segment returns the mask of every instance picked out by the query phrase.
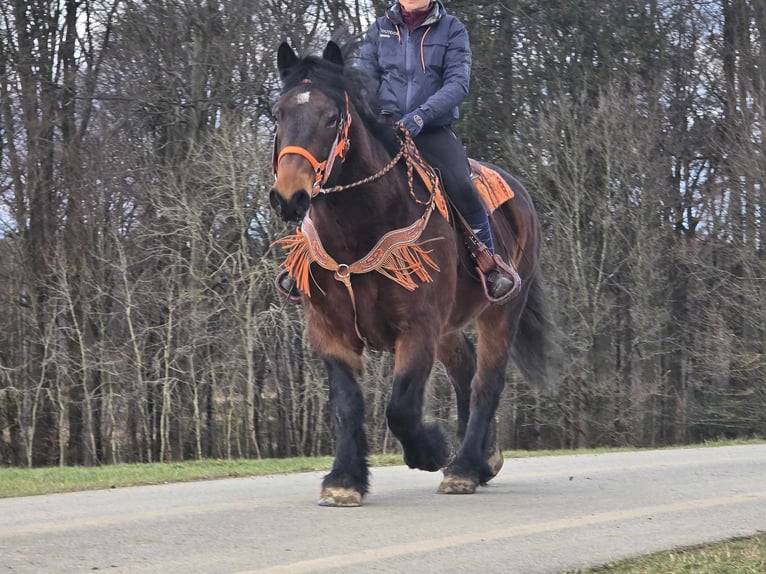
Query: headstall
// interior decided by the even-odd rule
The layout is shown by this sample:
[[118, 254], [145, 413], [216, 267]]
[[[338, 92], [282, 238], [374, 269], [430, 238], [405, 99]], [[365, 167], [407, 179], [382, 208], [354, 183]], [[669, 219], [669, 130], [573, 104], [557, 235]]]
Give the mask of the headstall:
[[[336, 159], [339, 158], [343, 162], [350, 147], [349, 132], [352, 121], [348, 93], [344, 91], [345, 103], [345, 113], [341, 113], [336, 136], [327, 159], [321, 162], [317, 160], [313, 154], [302, 146], [287, 146], [278, 151], [276, 135], [274, 139], [273, 162], [273, 173], [276, 179], [279, 162], [286, 155], [299, 155], [310, 163], [316, 175], [311, 194], [312, 198], [323, 192], [323, 187], [330, 175]], [[304, 83], [310, 83], [310, 80], [304, 80]]]

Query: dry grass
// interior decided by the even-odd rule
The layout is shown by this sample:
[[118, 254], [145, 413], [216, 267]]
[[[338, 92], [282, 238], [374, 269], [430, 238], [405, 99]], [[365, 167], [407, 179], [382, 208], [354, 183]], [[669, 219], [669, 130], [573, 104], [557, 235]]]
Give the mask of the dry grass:
[[679, 549], [610, 564], [597, 568], [580, 572], [580, 574], [744, 574], [766, 574], [766, 533], [750, 538], [738, 539], [709, 545], [685, 549]]

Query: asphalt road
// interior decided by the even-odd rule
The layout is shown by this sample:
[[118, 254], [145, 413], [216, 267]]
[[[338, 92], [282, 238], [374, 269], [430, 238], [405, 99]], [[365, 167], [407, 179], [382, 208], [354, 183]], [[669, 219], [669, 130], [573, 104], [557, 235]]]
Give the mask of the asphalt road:
[[316, 505], [322, 473], [247, 478], [0, 500], [0, 573], [97, 572], [177, 572], [181, 573], [330, 572], [551, 573], [608, 562], [623, 557], [766, 531], [766, 445], [744, 446], [507, 460], [499, 477], [473, 495], [435, 495], [441, 476], [399, 467], [373, 469], [372, 491], [362, 508], [323, 508]]

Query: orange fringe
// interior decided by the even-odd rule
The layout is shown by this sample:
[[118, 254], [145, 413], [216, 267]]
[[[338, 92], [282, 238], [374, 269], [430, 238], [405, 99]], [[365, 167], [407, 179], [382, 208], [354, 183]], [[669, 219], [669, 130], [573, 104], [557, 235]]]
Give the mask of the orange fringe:
[[420, 245], [404, 245], [399, 247], [394, 251], [375, 270], [410, 291], [415, 290], [418, 286], [412, 278], [413, 273], [422, 282], [432, 282], [432, 278], [425, 265], [438, 272], [440, 268]]
[[296, 285], [300, 291], [310, 297], [309, 281], [310, 271], [310, 265], [313, 261], [307, 237], [298, 229], [295, 234], [284, 237], [275, 241], [273, 245], [278, 245], [288, 252], [287, 257], [283, 265], [287, 269], [289, 273], [296, 281]]
[[[439, 267], [428, 254], [431, 253], [419, 245], [412, 244], [399, 246], [385, 259], [370, 269], [364, 271], [374, 270], [410, 291], [415, 290], [418, 286], [411, 275], [415, 275], [421, 282], [433, 282], [427, 267], [439, 272]], [[284, 266], [295, 280], [297, 286], [300, 291], [310, 297], [310, 266], [315, 260], [312, 254], [307, 236], [298, 229], [295, 234], [276, 240], [273, 245], [278, 245], [288, 252]], [[351, 264], [352, 274], [356, 264]]]

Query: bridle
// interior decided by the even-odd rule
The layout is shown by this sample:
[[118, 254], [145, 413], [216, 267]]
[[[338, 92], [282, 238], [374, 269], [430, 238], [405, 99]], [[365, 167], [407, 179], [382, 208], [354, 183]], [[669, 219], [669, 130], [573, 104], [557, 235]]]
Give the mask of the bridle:
[[[275, 179], [279, 163], [285, 155], [298, 155], [310, 162], [315, 174], [315, 180], [312, 187], [311, 198], [315, 197], [321, 193], [328, 192], [323, 187], [330, 175], [336, 159], [340, 158], [341, 163], [344, 161], [350, 147], [349, 131], [352, 121], [348, 93], [344, 91], [345, 103], [345, 112], [341, 112], [335, 139], [330, 150], [328, 158], [322, 162], [318, 161], [312, 153], [302, 146], [287, 146], [279, 150], [276, 134], [274, 140], [273, 159], [272, 166]], [[310, 84], [310, 80], [304, 80], [303, 83]]]

